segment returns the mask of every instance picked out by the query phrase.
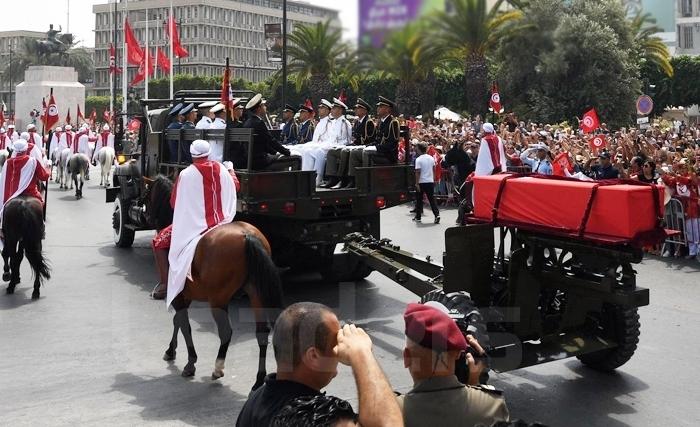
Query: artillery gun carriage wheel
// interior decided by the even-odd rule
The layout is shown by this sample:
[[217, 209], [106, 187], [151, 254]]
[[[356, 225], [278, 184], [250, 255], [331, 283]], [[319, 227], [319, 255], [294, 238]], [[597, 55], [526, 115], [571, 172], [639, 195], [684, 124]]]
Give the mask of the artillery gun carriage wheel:
[[114, 206], [112, 218], [113, 238], [115, 245], [120, 248], [128, 248], [132, 246], [135, 236], [135, 231], [126, 227], [128, 219], [127, 205], [123, 199], [122, 195], [118, 195], [114, 202]]
[[[459, 328], [465, 336], [470, 335], [474, 336], [482, 347], [488, 352], [490, 345], [490, 341], [485, 320], [468, 292], [464, 291], [448, 293], [438, 289], [425, 294], [421, 299], [421, 303], [425, 303], [429, 301], [435, 301], [444, 305], [450, 312], [450, 316], [454, 318]], [[468, 372], [465, 354], [458, 361], [455, 373], [460, 381], [465, 384], [468, 382]], [[479, 379], [480, 383], [487, 384], [489, 377], [489, 370], [485, 369], [482, 373]]]
[[637, 308], [627, 308], [606, 303], [597, 319], [593, 319], [597, 324], [598, 331], [601, 336], [610, 338], [618, 343], [616, 347], [578, 356], [579, 360], [584, 364], [594, 369], [606, 372], [611, 372], [629, 361], [636, 351], [639, 340], [640, 330], [639, 314]]

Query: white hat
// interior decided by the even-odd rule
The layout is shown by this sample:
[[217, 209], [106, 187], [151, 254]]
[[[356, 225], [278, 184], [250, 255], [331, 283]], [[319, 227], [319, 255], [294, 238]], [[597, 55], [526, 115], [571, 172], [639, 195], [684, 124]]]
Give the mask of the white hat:
[[14, 129], [15, 127], [15, 125], [13, 124], [9, 124], [8, 127], [8, 129]]
[[252, 98], [247, 103], [245, 108], [248, 110], [253, 110], [259, 106], [261, 104], [265, 104], [266, 100], [263, 99], [261, 94], [258, 93]]
[[550, 150], [549, 146], [546, 144], [540, 143], [532, 145], [534, 146], [532, 147], [535, 148], [538, 150], [543, 150], [549, 152]]
[[217, 113], [224, 110], [225, 108], [224, 104], [220, 103], [217, 103], [216, 105], [210, 108], [210, 112], [215, 113]]
[[216, 104], [217, 106], [217, 101], [209, 101], [199, 104], [197, 108], [201, 109], [206, 108], [210, 108], [215, 106]]
[[30, 130], [35, 130], [36, 128], [37, 127], [33, 124], [29, 124], [28, 126], [27, 124], [27, 128], [28, 132]]
[[205, 140], [194, 140], [190, 146], [190, 153], [193, 158], [202, 158], [207, 157], [210, 153], [210, 144]]
[[109, 124], [104, 124], [103, 126], [103, 130], [107, 131], [111, 129], [110, 128]]
[[13, 147], [14, 151], [18, 152], [18, 153], [27, 151], [28, 145], [27, 141], [23, 138], [21, 138], [14, 143]]
[[325, 99], [321, 99], [320, 107], [321, 106], [326, 107], [330, 109], [331, 108], [333, 107], [333, 104], [329, 101]]
[[68, 131], [72, 130], [72, 126], [69, 124], [68, 123], [65, 127], [65, 130]]
[[62, 132], [63, 128], [62, 130], [62, 127], [58, 126], [55, 128], [55, 132]]
[[20, 139], [27, 141], [29, 140], [30, 136], [28, 132], [22, 132], [20, 135]]
[[487, 122], [483, 124], [482, 129], [485, 133], [489, 133], [490, 134], [495, 133], [495, 132], [493, 124]]
[[2, 134], [6, 133], [6, 131], [4, 127], [0, 127], [0, 134]]
[[346, 109], [348, 108], [346, 104], [341, 101], [337, 98], [333, 98], [333, 106], [337, 106]]

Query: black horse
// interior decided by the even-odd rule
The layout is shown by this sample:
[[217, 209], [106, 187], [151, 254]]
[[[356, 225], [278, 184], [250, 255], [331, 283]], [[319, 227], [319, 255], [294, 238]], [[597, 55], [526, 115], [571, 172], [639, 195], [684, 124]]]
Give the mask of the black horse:
[[34, 288], [31, 299], [38, 299], [40, 295], [40, 287], [42, 283], [50, 278], [50, 268], [42, 250], [42, 240], [44, 236], [43, 208], [41, 202], [35, 198], [20, 196], [9, 201], [5, 206], [3, 214], [2, 230], [4, 237], [4, 247], [2, 254], [4, 262], [3, 275], [3, 281], [9, 282], [6, 294], [14, 294], [16, 285], [20, 283], [20, 266], [25, 254], [33, 270], [34, 276]]

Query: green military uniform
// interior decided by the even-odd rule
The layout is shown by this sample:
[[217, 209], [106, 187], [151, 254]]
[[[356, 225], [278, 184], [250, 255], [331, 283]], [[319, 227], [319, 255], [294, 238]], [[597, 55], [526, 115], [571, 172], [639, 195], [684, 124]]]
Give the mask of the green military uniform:
[[398, 397], [398, 402], [402, 410], [406, 427], [438, 426], [443, 427], [470, 427], [480, 424], [490, 426], [497, 421], [509, 421], [509, 414], [505, 401], [500, 392], [489, 386], [465, 386], [454, 376], [433, 377], [419, 382], [406, 394]]

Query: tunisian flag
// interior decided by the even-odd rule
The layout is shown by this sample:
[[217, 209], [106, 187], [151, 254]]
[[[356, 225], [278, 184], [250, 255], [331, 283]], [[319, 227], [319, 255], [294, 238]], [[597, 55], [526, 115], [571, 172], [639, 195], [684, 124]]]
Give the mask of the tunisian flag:
[[189, 56], [188, 52], [181, 44], [176, 23], [174, 17], [170, 16], [166, 23], [166, 33], [171, 39], [173, 50], [174, 55], [178, 58], [184, 58]]
[[562, 176], [567, 176], [565, 169], [571, 174], [574, 170], [574, 165], [568, 153], [566, 152], [562, 152], [554, 158], [554, 160], [552, 163], [553, 171], [553, 175]]
[[169, 59], [161, 49], [159, 46], [157, 49], [157, 66], [166, 74], [170, 72], [170, 69], [171, 65]]
[[[144, 80], [146, 76], [146, 66], [145, 62], [146, 56], [144, 52], [144, 59], [139, 66], [137, 73], [132, 80], [129, 85], [133, 86]], [[155, 69], [155, 62], [149, 50], [148, 55], [148, 77], [153, 76]]]
[[501, 114], [504, 110], [502, 106], [499, 92], [497, 84], [494, 82], [491, 89], [491, 94], [489, 104], [489, 110], [497, 114]]
[[131, 65], [140, 65], [143, 61], [144, 53], [134, 35], [130, 25], [127, 18], [124, 23], [124, 37], [127, 47], [126, 51], [127, 59], [127, 63]]
[[592, 151], [597, 152], [607, 147], [607, 139], [605, 135], [603, 134], [598, 134], [592, 136], [589, 141], [589, 145]]
[[116, 62], [116, 51], [114, 46], [111, 42], [109, 45], [109, 73], [112, 74], [112, 73], [121, 74], [122, 72], [121, 68], [117, 67]]
[[47, 107], [46, 120], [44, 123], [46, 129], [50, 129], [54, 127], [54, 125], [58, 122], [59, 118], [58, 108], [57, 107], [53, 94], [50, 97]]
[[598, 116], [594, 108], [592, 108], [586, 112], [581, 120], [579, 125], [581, 129], [586, 133], [591, 133], [601, 126], [600, 124]]

